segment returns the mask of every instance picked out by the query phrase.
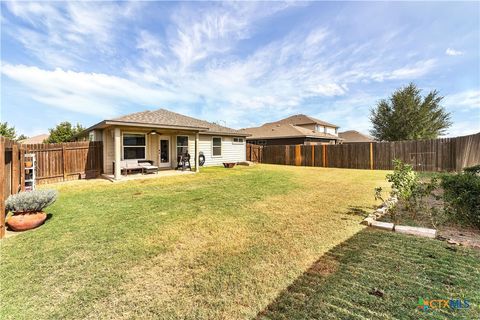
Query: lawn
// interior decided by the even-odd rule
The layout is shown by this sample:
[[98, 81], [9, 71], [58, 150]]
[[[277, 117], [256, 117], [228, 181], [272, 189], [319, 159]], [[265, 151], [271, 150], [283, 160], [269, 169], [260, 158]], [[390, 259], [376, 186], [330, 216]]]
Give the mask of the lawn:
[[[290, 286], [265, 310], [258, 315], [258, 319], [480, 319], [480, 251], [461, 247], [449, 246], [444, 242], [382, 231], [368, 229], [357, 234], [324, 255]], [[469, 308], [454, 310], [448, 308], [421, 310], [417, 308], [420, 297], [425, 300], [448, 299], [469, 300]], [[438, 307], [438, 302], [433, 305]]]
[[359, 224], [362, 212], [367, 211], [374, 205], [373, 187], [384, 184], [385, 171], [374, 171], [259, 165], [252, 167], [239, 167], [229, 170], [222, 168], [206, 168], [199, 174], [112, 184], [105, 181], [81, 181], [48, 186], [60, 190], [59, 200], [47, 210], [53, 215], [41, 228], [2, 240], [0, 272], [2, 305], [0, 315], [1, 319], [92, 319], [107, 318], [210, 319], [214, 318], [241, 319], [255, 317], [324, 253], [353, 236], [364, 228]]

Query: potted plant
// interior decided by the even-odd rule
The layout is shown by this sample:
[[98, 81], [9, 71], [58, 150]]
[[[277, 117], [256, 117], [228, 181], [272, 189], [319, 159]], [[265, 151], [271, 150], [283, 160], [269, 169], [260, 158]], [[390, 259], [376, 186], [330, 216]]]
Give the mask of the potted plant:
[[9, 228], [15, 231], [22, 231], [35, 228], [43, 224], [47, 217], [46, 213], [43, 210], [48, 206], [55, 202], [58, 193], [54, 190], [33, 190], [35, 191], [23, 192], [10, 196], [6, 201], [6, 209], [12, 212], [12, 214], [7, 221]]

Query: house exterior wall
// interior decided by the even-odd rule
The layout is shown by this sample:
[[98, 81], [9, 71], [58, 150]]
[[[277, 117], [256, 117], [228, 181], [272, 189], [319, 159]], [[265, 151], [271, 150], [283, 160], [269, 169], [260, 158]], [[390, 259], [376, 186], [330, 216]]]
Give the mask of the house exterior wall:
[[336, 128], [332, 127], [326, 127], [326, 133], [334, 135], [338, 135], [337, 134]]
[[[158, 155], [159, 139], [158, 135], [150, 135], [147, 133], [151, 130], [130, 127], [132, 128], [124, 127], [126, 128], [121, 128], [121, 133], [138, 133], [142, 133], [146, 134], [146, 159], [152, 161], [156, 166], [158, 163]], [[113, 174], [114, 150], [114, 138], [113, 134], [114, 130], [113, 128], [108, 128], [103, 130], [101, 137], [103, 141], [104, 161], [104, 172], [107, 174]], [[123, 147], [122, 149], [121, 159], [123, 159]]]
[[[223, 136], [199, 135], [199, 152], [203, 152], [205, 158], [205, 162], [204, 166], [209, 166], [222, 165], [223, 162], [235, 162], [246, 161], [246, 142], [243, 136], [243, 143], [233, 143], [233, 136]], [[103, 165], [105, 174], [113, 174], [114, 151], [114, 127], [96, 131], [95, 137], [99, 140], [103, 141], [104, 164]], [[163, 136], [170, 136], [170, 142], [171, 168], [177, 167], [177, 136], [188, 136], [188, 151], [191, 156], [191, 162], [192, 168], [195, 164], [195, 134], [184, 132], [163, 132], [159, 129], [155, 130]], [[146, 134], [146, 159], [153, 161], [154, 165], [158, 165], [159, 159], [159, 146], [160, 136], [147, 134], [152, 130], [147, 128], [121, 127], [121, 133], [142, 133]], [[217, 157], [212, 155], [213, 144], [212, 137], [222, 137], [222, 155]], [[121, 159], [123, 159], [123, 146], [122, 151]]]
[[[200, 135], [199, 147], [199, 151], [203, 153], [205, 157], [205, 162], [204, 166], [209, 166], [222, 165], [223, 162], [237, 162], [246, 161], [246, 142], [244, 137], [243, 139], [243, 143], [236, 143], [232, 141], [234, 137], [230, 136], [220, 136], [204, 135]], [[221, 137], [222, 141], [221, 156], [213, 156], [213, 137]]]
[[314, 124], [303, 124], [301, 125], [296, 125], [304, 128], [318, 132], [326, 133], [338, 136], [337, 131], [335, 127], [326, 126]]

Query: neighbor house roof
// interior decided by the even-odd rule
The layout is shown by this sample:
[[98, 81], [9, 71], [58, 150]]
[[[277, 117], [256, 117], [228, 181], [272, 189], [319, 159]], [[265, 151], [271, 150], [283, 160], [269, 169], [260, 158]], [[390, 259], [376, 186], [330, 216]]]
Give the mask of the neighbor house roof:
[[259, 127], [245, 128], [244, 131], [252, 136], [247, 139], [266, 139], [285, 138], [304, 137], [342, 140], [338, 136], [331, 134], [317, 131], [303, 127], [301, 125], [315, 124], [335, 128], [339, 128], [337, 126], [315, 118], [301, 114], [297, 114], [278, 121], [267, 123]]
[[331, 127], [334, 128], [338, 128], [338, 126], [318, 119], [302, 114], [296, 114], [298, 115], [293, 115], [291, 116], [275, 122], [267, 123], [264, 125], [271, 124], [279, 124], [277, 123], [286, 124], [298, 125], [315, 124]]
[[49, 134], [39, 134], [41, 135], [34, 136], [26, 139], [20, 140], [19, 139], [19, 143], [26, 144], [34, 144], [43, 143], [44, 141], [45, 140], [49, 138]]
[[352, 142], [371, 142], [375, 140], [371, 137], [365, 134], [359, 132], [355, 130], [348, 130], [350, 131], [340, 132], [337, 134], [346, 141], [344, 141], [345, 143]]
[[245, 132], [251, 135], [248, 139], [264, 139], [285, 138], [302, 137], [319, 138], [341, 140], [340, 138], [334, 135], [328, 133], [318, 132], [313, 130], [298, 126], [290, 124], [280, 123], [268, 123], [259, 127], [249, 128], [244, 129]]
[[87, 129], [87, 131], [104, 128], [111, 125], [123, 125], [145, 127], [160, 128], [179, 129], [200, 131], [204, 134], [213, 134], [236, 135], [245, 136], [249, 135], [242, 131], [229, 128], [215, 123], [209, 122], [184, 115], [164, 109], [159, 109], [152, 111], [145, 111], [134, 113], [109, 120], [105, 120]]

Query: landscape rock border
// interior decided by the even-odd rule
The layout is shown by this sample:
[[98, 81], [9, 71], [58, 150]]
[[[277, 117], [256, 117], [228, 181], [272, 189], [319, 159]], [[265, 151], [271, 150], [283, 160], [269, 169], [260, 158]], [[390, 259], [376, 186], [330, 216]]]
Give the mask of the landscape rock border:
[[392, 223], [376, 221], [385, 215], [398, 201], [397, 197], [392, 197], [387, 200], [377, 209], [372, 213], [367, 216], [362, 222], [362, 224], [379, 229], [391, 231], [400, 233], [430, 238], [436, 238], [437, 230], [435, 229], [408, 226], [396, 225]]

